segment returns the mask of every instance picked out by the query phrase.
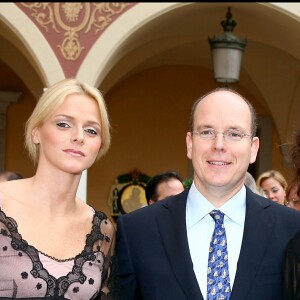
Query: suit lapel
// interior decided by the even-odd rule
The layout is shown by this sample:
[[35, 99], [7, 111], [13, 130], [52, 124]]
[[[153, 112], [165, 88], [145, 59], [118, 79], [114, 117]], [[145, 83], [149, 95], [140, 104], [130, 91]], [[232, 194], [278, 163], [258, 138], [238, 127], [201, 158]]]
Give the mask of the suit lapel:
[[265, 249], [268, 246], [269, 238], [274, 227], [274, 218], [265, 209], [268, 204], [263, 204], [254, 194], [247, 191], [246, 202], [246, 213], [243, 238], [240, 255], [237, 266], [237, 270], [231, 296], [231, 300], [245, 299], [255, 275], [260, 267]]
[[165, 202], [166, 211], [157, 217], [157, 222], [167, 256], [176, 278], [186, 295], [186, 299], [196, 299], [203, 300], [197, 280], [195, 275], [188, 245], [186, 226], [186, 206], [188, 190], [187, 189], [184, 193], [172, 198]]

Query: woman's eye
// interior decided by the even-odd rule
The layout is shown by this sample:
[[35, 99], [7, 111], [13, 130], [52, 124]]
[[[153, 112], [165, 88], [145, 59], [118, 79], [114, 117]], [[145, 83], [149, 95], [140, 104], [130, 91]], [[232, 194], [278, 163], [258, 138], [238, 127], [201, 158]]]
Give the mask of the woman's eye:
[[85, 129], [86, 132], [92, 135], [98, 135], [98, 133], [95, 129], [89, 128]]
[[56, 125], [59, 127], [66, 128], [70, 128], [70, 126], [65, 122], [58, 122]]

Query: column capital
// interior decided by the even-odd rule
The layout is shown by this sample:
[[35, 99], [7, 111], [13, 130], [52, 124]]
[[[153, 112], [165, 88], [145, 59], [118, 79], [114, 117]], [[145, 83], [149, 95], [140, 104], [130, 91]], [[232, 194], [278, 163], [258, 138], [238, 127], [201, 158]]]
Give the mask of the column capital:
[[6, 110], [9, 104], [12, 103], [16, 103], [19, 99], [22, 93], [21, 92], [7, 91], [0, 91], [0, 113], [2, 114], [6, 114]]
[[9, 91], [1, 91], [0, 89], [0, 169], [1, 171], [5, 170], [5, 160], [6, 140], [6, 123], [7, 107], [12, 103], [16, 103], [19, 99], [21, 95], [21, 92]]

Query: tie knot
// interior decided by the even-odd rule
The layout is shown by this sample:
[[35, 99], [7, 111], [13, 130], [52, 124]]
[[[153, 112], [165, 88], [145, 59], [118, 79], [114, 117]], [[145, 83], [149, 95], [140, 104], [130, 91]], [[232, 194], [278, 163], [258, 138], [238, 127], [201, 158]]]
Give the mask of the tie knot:
[[224, 215], [220, 210], [214, 210], [210, 212], [210, 215], [214, 220], [217, 224], [221, 224], [223, 223]]

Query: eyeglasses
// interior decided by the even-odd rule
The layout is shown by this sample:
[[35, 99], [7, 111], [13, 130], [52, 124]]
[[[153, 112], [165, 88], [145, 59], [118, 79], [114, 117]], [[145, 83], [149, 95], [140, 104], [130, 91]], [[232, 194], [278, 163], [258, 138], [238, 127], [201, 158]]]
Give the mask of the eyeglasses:
[[292, 204], [294, 206], [300, 206], [300, 199], [298, 198], [293, 198], [288, 200], [287, 201], [288, 206], [290, 204]]
[[215, 129], [211, 128], [204, 128], [206, 129], [202, 129], [199, 131], [195, 131], [192, 133], [198, 135], [201, 139], [208, 140], [212, 140], [216, 138], [218, 133], [222, 134], [225, 140], [230, 142], [233, 141], [240, 141], [245, 137], [252, 137], [252, 135], [244, 133], [242, 130], [236, 129], [228, 129], [223, 132], [217, 132]]

